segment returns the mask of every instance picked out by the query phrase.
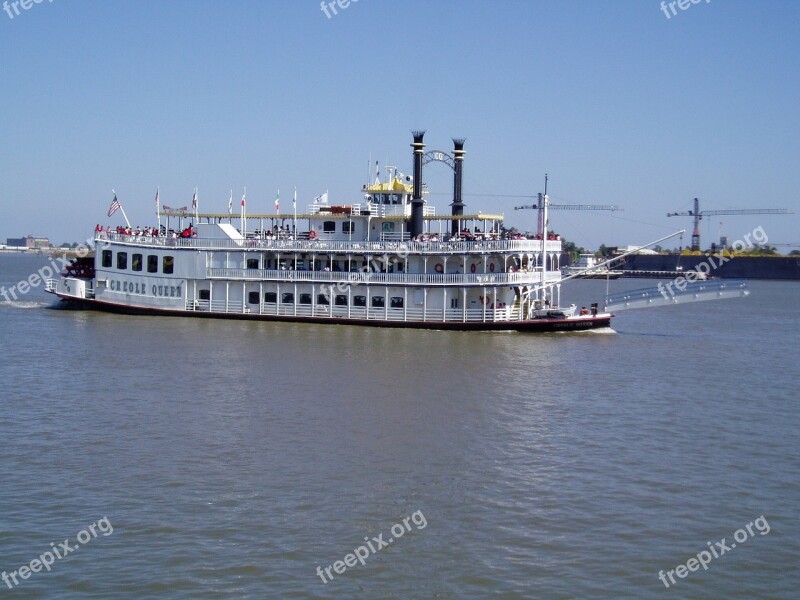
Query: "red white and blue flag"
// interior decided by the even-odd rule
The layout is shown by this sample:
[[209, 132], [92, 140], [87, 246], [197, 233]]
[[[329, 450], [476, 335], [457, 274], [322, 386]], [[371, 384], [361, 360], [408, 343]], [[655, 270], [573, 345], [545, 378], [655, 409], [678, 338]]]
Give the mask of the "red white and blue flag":
[[121, 208], [121, 205], [117, 198], [116, 194], [115, 194], [110, 207], [108, 211], [108, 217], [111, 217], [115, 212]]

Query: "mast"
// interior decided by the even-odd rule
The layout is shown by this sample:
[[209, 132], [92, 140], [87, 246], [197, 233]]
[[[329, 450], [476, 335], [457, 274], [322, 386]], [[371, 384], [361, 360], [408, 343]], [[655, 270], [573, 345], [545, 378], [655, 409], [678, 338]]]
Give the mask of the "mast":
[[542, 271], [543, 301], [547, 299], [546, 277], [547, 267], [547, 254], [546, 249], [547, 227], [547, 214], [548, 198], [547, 194], [548, 174], [545, 174], [545, 179], [544, 194], [540, 196], [540, 204], [542, 211], [542, 220], [541, 235], [543, 264]]

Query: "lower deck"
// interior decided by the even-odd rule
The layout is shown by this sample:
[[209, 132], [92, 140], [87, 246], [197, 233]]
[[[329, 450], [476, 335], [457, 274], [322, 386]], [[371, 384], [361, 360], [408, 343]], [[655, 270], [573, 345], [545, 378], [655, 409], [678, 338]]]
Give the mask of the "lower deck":
[[[457, 303], [458, 296], [466, 298], [469, 289], [392, 289], [381, 286], [350, 287], [337, 294], [335, 290], [305, 289], [295, 285], [275, 288], [259, 285], [259, 289], [248, 292], [246, 285], [221, 282], [218, 294], [212, 294], [205, 281], [177, 281], [171, 286], [153, 285], [151, 291], [145, 285], [96, 286], [94, 280], [71, 277], [47, 280], [47, 291], [78, 306], [127, 313], [293, 321], [332, 322], [386, 326], [461, 329], [480, 329], [546, 331], [590, 329], [609, 326], [611, 315], [585, 311], [577, 314], [574, 306], [564, 310], [533, 300], [522, 300], [512, 294], [508, 303], [498, 301], [497, 289], [481, 297], [477, 306]], [[449, 303], [443, 302], [449, 292], [458, 293]]]
[[93, 299], [80, 299], [56, 294], [64, 301], [78, 308], [93, 309], [125, 314], [239, 319], [244, 320], [323, 323], [331, 324], [418, 328], [429, 329], [538, 332], [582, 331], [610, 327], [611, 315], [606, 313], [571, 316], [544, 314], [534, 319], [521, 319], [519, 309], [478, 311], [472, 310], [459, 314], [449, 311], [414, 311], [404, 313], [396, 308], [385, 311], [370, 309], [344, 311], [336, 308], [310, 307], [266, 307], [262, 313], [243, 305], [211, 306], [206, 307], [188, 306], [184, 309], [162, 309], [115, 304]]

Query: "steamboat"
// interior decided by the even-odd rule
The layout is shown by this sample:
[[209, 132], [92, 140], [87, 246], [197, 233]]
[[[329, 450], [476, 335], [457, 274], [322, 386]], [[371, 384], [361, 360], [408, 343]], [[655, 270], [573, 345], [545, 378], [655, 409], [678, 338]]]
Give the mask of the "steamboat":
[[[560, 237], [547, 231], [547, 196], [542, 194], [543, 226], [534, 236], [507, 235], [501, 214], [466, 214], [462, 194], [464, 139], [454, 139], [454, 152], [425, 151], [424, 130], [413, 132], [413, 176], [403, 176], [397, 170], [362, 186], [358, 204], [329, 204], [327, 193], [316, 198], [303, 212], [281, 213], [277, 202], [275, 214], [247, 214], [243, 195], [241, 216], [225, 213], [189, 213], [164, 207], [158, 216], [167, 218], [167, 226], [145, 230], [96, 228], [94, 255], [76, 259], [60, 277], [48, 280], [46, 290], [68, 304], [123, 313], [464, 330], [511, 330], [531, 332], [576, 331], [608, 327], [612, 316], [592, 305], [590, 309], [561, 305]], [[423, 166], [434, 160], [447, 163], [455, 175], [450, 214], [439, 214], [427, 200], [427, 190], [423, 183]], [[169, 229], [177, 218], [177, 230]]]

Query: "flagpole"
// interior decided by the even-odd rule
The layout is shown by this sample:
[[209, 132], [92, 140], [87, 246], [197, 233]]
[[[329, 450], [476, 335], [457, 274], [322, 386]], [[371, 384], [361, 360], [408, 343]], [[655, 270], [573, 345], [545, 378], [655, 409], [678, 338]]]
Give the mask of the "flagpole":
[[241, 204], [241, 223], [240, 228], [242, 236], [246, 238], [246, 228], [245, 230], [246, 222], [246, 207], [245, 209], [246, 203], [246, 188], [245, 186]]
[[156, 212], [158, 223], [158, 234], [161, 235], [161, 229], [160, 204], [160, 187], [157, 187], [156, 202]]
[[[129, 221], [124, 210], [124, 208], [121, 203], [121, 202], [117, 201], [119, 202], [120, 209], [122, 213], [128, 227], [128, 228], [132, 228]], [[116, 197], [116, 193], [112, 188], [112, 194], [113, 192], [115, 197]]]
[[293, 240], [297, 240], [297, 206], [296, 208], [297, 197], [296, 186], [294, 190], [293, 203]]

